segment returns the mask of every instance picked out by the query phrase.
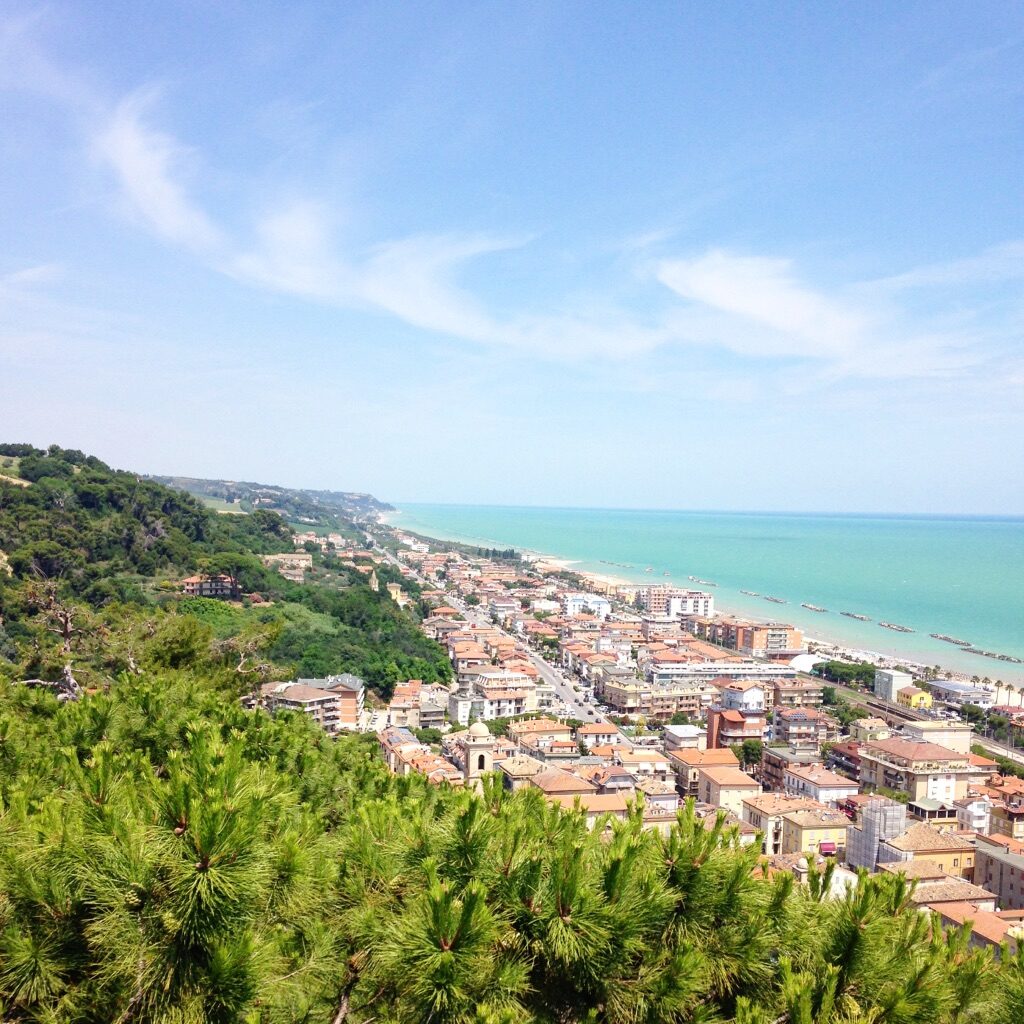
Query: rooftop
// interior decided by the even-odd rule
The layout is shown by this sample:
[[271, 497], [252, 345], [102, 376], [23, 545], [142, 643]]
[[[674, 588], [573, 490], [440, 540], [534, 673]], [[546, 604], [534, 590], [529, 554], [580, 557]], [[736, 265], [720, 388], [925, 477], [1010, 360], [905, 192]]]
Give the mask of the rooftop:
[[907, 852], [952, 851], [969, 851], [974, 849], [974, 844], [952, 833], [941, 833], [931, 826], [923, 823], [918, 823], [908, 827], [905, 831], [885, 842], [895, 850]]

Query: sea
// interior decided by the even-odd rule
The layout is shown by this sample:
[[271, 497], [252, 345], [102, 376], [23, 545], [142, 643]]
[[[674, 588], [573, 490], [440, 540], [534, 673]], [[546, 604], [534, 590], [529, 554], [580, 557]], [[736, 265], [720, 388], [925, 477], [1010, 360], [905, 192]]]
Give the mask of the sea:
[[[1024, 518], [797, 514], [487, 506], [407, 503], [387, 519], [395, 526], [440, 539], [549, 555], [573, 561], [571, 568], [610, 575], [639, 584], [668, 583], [711, 590], [719, 611], [794, 623], [812, 638], [1016, 685], [1024, 684], [1024, 666], [969, 653], [928, 635], [935, 632], [966, 640], [977, 648], [1024, 659]], [[907, 626], [915, 632], [900, 633], [878, 626], [879, 620]], [[873, 620], [864, 622], [839, 614], [846, 610]], [[800, 606], [805, 602], [828, 610], [819, 613]], [[690, 575], [717, 585], [704, 587], [691, 580]], [[766, 601], [765, 596], [780, 598], [785, 604]]]

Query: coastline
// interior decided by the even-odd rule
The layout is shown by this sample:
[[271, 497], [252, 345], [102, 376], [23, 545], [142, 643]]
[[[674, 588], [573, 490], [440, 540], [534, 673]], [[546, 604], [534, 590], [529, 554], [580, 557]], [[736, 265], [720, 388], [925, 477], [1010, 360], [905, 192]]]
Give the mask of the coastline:
[[[522, 556], [541, 572], [571, 572], [586, 580], [609, 589], [621, 587], [629, 589], [652, 585], [651, 578], [640, 581], [621, 576], [584, 569], [585, 560], [520, 548]], [[821, 635], [813, 635], [804, 631], [806, 645], [815, 647], [824, 660], [834, 658], [838, 660], [861, 661], [886, 668], [903, 667], [922, 670], [928, 667], [925, 663], [903, 656], [851, 646], [840, 640]], [[438, 541], [448, 541], [474, 545], [491, 545], [508, 543], [495, 539], [468, 538], [454, 535], [441, 536], [421, 526], [408, 531]], [[721, 605], [716, 599], [716, 610], [721, 614], [743, 618], [759, 623], [776, 621], [775, 617], [759, 615]], [[944, 677], [968, 682], [971, 677], [966, 673], [951, 669], [944, 672]], [[397, 526], [390, 518], [400, 515], [400, 510], [379, 517], [389, 526]], [[687, 579], [687, 584], [697, 589], [701, 585]]]
[[[663, 569], [667, 549], [645, 551], [633, 547], [612, 547], [613, 562], [602, 556], [599, 544], [591, 535], [585, 544], [592, 549], [581, 557], [552, 553], [552, 547], [528, 544], [511, 540], [515, 532], [498, 533], [499, 522], [479, 521], [478, 529], [454, 529], [442, 523], [421, 520], [415, 508], [382, 515], [382, 521], [398, 529], [405, 528], [426, 538], [485, 547], [514, 547], [533, 562], [552, 567], [552, 571], [568, 570], [595, 581], [597, 589], [616, 586], [635, 587], [661, 583], [712, 590], [720, 613], [759, 622], [786, 620], [801, 628], [808, 643], [826, 657], [836, 656], [881, 665], [923, 669], [941, 666], [939, 676], [959, 680], [988, 677], [1018, 684], [1024, 683], [1024, 666], [1009, 662], [985, 658], [942, 643], [921, 620], [898, 619], [899, 611], [885, 612], [869, 604], [864, 596], [847, 598], [832, 592], [822, 601], [812, 590], [806, 591], [817, 604], [827, 604], [832, 611], [827, 615], [804, 609], [802, 591], [782, 588], [774, 592], [783, 596], [773, 605], [763, 605], [775, 583], [762, 572], [753, 584], [763, 593], [752, 593], [733, 565], [723, 581], [716, 562], [707, 561], [704, 550], [666, 561], [675, 574]], [[911, 621], [915, 627], [912, 637], [880, 627], [884, 616], [893, 621]], [[872, 612], [871, 617], [861, 622], [837, 618], [842, 607]], [[643, 570], [649, 557], [656, 568], [653, 576]], [[703, 583], [680, 574], [699, 573]], [[942, 631], [957, 633], [955, 620]], [[584, 515], [600, 510], [583, 510]], [[548, 537], [553, 543], [561, 536]]]

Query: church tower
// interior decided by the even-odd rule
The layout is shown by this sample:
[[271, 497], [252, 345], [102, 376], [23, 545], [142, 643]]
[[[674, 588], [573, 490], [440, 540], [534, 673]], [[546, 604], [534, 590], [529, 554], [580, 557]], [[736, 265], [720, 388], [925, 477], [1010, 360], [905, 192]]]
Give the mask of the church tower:
[[492, 770], [495, 742], [486, 725], [481, 722], [476, 722], [469, 728], [464, 743], [465, 753], [464, 778], [467, 784], [473, 782], [478, 786], [480, 776]]

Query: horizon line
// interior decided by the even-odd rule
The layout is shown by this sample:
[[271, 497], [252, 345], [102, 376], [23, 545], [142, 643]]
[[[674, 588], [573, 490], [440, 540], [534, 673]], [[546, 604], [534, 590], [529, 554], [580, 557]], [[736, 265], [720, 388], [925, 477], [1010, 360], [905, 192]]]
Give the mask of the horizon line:
[[1024, 521], [1024, 513], [956, 512], [834, 511], [816, 510], [696, 508], [627, 506], [516, 504], [477, 502], [405, 501], [393, 499], [382, 499], [400, 511], [401, 506], [424, 506], [452, 508], [523, 509], [542, 511], [573, 511], [659, 513], [793, 516], [847, 518], [982, 520]]

